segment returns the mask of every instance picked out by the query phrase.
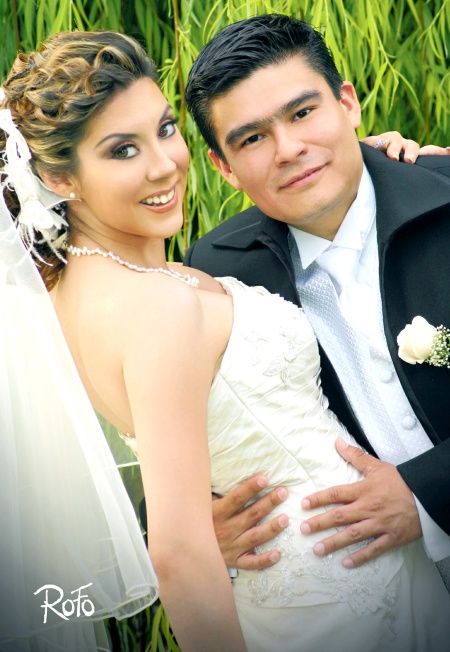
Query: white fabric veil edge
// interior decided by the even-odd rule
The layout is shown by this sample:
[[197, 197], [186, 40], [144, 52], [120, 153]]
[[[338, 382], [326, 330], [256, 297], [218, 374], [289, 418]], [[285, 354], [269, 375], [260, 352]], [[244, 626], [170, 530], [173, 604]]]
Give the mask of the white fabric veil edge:
[[[150, 562], [137, 519], [96, 416], [83, 387], [65, 341], [49, 296], [30, 256], [19, 237], [3, 198], [0, 193], [0, 561], [0, 650], [72, 650], [97, 649], [91, 635], [96, 626], [95, 620], [114, 616], [120, 618], [132, 615], [157, 599], [157, 579]], [[52, 609], [44, 604], [57, 601]], [[41, 589], [50, 584], [57, 588]]]

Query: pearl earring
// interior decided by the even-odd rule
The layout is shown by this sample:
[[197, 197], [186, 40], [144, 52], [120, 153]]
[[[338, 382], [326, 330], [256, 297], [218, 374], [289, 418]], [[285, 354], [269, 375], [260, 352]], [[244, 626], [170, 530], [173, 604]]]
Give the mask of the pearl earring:
[[69, 197], [71, 199], [75, 199], [76, 196], [74, 192], [70, 192]]

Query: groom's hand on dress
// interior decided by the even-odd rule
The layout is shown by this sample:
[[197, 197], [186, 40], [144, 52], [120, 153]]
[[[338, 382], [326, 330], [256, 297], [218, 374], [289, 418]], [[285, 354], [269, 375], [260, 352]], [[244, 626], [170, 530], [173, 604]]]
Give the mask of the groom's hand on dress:
[[419, 516], [413, 495], [394, 465], [379, 460], [356, 447], [345, 443], [342, 439], [338, 439], [336, 446], [341, 456], [364, 474], [364, 478], [360, 481], [350, 484], [332, 487], [318, 492], [303, 499], [302, 504], [303, 509], [312, 509], [334, 505], [337, 506], [301, 523], [301, 532], [306, 535], [332, 528], [344, 528], [315, 544], [313, 550], [319, 556], [323, 556], [348, 546], [370, 539], [364, 547], [344, 558], [343, 565], [348, 568], [360, 566], [387, 551], [407, 544], [421, 537], [422, 533]]
[[225, 496], [213, 501], [213, 520], [216, 535], [222, 555], [228, 568], [236, 568], [244, 570], [258, 570], [272, 566], [280, 559], [280, 553], [276, 550], [271, 550], [258, 554], [254, 553], [254, 548], [268, 542], [287, 527], [289, 520], [285, 514], [281, 514], [270, 520], [263, 523], [259, 522], [287, 498], [288, 493], [285, 487], [278, 487], [249, 505], [249, 501], [254, 500], [258, 493], [267, 486], [267, 478], [261, 474], [247, 480]]

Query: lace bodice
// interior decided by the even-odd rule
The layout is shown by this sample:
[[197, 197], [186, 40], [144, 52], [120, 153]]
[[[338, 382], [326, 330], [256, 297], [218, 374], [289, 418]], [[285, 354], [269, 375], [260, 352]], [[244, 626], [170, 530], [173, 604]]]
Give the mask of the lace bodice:
[[326, 470], [333, 473], [340, 467], [343, 481], [356, 480], [359, 476], [351, 472], [335, 452], [334, 445], [337, 434], [348, 439], [348, 434], [328, 408], [328, 402], [321, 390], [319, 377], [320, 365], [317, 342], [308, 320], [301, 309], [262, 288], [249, 288], [235, 279], [219, 279], [234, 299], [234, 322], [231, 337], [220, 368], [214, 380], [209, 398], [208, 433], [212, 471], [212, 484], [216, 493], [225, 493], [252, 474], [258, 472], [267, 472], [271, 485], [307, 483], [309, 492], [327, 486]]

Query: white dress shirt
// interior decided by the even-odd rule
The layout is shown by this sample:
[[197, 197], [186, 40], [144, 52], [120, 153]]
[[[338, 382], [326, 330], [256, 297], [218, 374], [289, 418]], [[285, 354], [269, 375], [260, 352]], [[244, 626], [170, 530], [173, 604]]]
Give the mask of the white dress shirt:
[[[364, 168], [358, 194], [343, 221], [333, 241], [309, 234], [290, 226], [290, 231], [296, 241], [303, 269], [315, 261], [327, 273], [335, 288], [343, 315], [352, 327], [366, 337], [371, 348], [372, 364], [372, 378], [368, 379], [381, 401], [392, 422], [395, 441], [389, 441], [380, 431], [368, 433], [366, 428], [365, 433], [381, 459], [396, 465], [429, 450], [433, 445], [414, 413], [402, 388], [390, 356], [384, 334], [378, 326], [377, 312], [381, 310], [376, 239], [376, 205], [374, 188], [368, 171]], [[450, 538], [430, 517], [415, 496], [421, 522], [425, 548], [432, 559], [438, 561], [450, 555]], [[352, 387], [345, 389], [351, 403]], [[374, 254], [361, 256], [364, 250], [367, 255], [369, 249]], [[335, 370], [340, 376], [340, 368]]]

